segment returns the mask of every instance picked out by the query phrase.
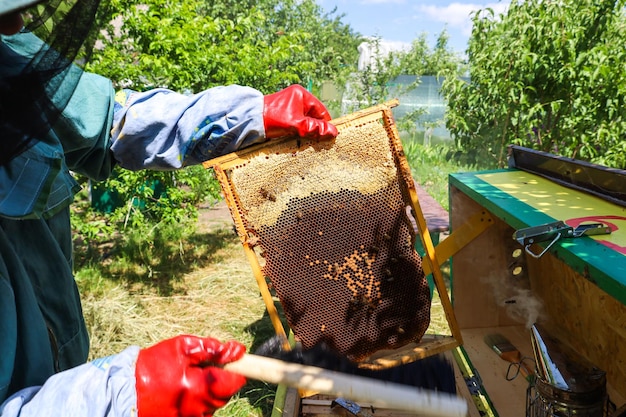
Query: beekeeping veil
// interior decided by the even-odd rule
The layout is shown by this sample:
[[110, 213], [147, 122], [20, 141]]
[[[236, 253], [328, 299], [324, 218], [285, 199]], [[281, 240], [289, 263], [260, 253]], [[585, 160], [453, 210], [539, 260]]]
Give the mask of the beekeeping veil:
[[[12, 13], [21, 12], [24, 19], [24, 27], [21, 31], [30, 31], [37, 35], [43, 42], [27, 55], [17, 55], [10, 49], [0, 44], [0, 164], [3, 165], [38, 141], [48, 141], [48, 133], [55, 124], [68, 102], [82, 74], [79, 66], [70, 64], [76, 61], [85, 62], [89, 57], [90, 34], [100, 0], [0, 0], [0, 17], [5, 17]], [[6, 42], [9, 38], [2, 36], [2, 43]]]

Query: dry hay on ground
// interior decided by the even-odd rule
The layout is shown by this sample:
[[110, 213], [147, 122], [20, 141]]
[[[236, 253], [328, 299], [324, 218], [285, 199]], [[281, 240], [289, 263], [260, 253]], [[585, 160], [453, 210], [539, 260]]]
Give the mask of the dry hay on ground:
[[[263, 317], [265, 308], [249, 265], [237, 240], [219, 250], [218, 262], [184, 275], [181, 283], [186, 289], [184, 295], [162, 296], [153, 293], [133, 294], [119, 285], [101, 295], [84, 295], [83, 307], [91, 338], [91, 357], [96, 358], [116, 353], [130, 345], [148, 346], [158, 341], [180, 334], [195, 334], [215, 337], [221, 340], [236, 339], [250, 347], [253, 337], [246, 328]], [[206, 228], [232, 227], [229, 223], [211, 218], [201, 227]]]

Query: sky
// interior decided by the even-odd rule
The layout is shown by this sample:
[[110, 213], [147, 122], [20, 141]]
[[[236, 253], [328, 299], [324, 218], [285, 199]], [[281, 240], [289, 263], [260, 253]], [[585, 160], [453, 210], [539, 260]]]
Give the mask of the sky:
[[470, 14], [474, 11], [488, 7], [493, 9], [496, 14], [503, 13], [510, 2], [494, 0], [488, 1], [472, 0], [474, 1], [462, 0], [451, 1], [445, 0], [317, 0], [318, 4], [328, 13], [337, 7], [337, 14], [345, 16], [341, 20], [348, 24], [357, 32], [365, 36], [374, 36], [391, 43], [408, 43], [425, 33], [430, 46], [434, 46], [437, 37], [445, 27], [449, 36], [449, 46], [455, 51], [461, 54], [465, 52], [471, 31], [471, 21]]

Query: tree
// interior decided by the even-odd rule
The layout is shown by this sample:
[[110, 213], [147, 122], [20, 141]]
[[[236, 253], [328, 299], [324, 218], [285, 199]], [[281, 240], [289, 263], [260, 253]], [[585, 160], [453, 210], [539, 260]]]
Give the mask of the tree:
[[383, 40], [378, 37], [363, 40], [370, 44], [373, 60], [357, 73], [352, 74], [352, 83], [358, 87], [353, 90], [354, 100], [359, 103], [355, 108], [371, 106], [389, 98], [391, 82], [400, 75], [413, 75], [417, 76], [415, 83], [406, 87], [407, 91], [418, 86], [420, 76], [436, 76], [444, 73], [458, 75], [463, 71], [464, 66], [461, 58], [451, 50], [448, 44], [449, 36], [444, 29], [438, 36], [435, 48], [431, 49], [428, 45], [425, 33], [415, 39], [407, 50], [394, 50], [387, 52], [383, 46]]
[[332, 13], [324, 15], [314, 0], [285, 0], [236, 2], [225, 0], [208, 3], [200, 0], [177, 2], [162, 0], [146, 0], [139, 3], [129, 0], [110, 0], [110, 11], [101, 17], [117, 23], [118, 27], [109, 26], [101, 40], [104, 47], [94, 53], [89, 68], [114, 80], [117, 85], [142, 90], [159, 86], [194, 92], [213, 86], [236, 83], [255, 87], [265, 93], [273, 92], [294, 83], [308, 84], [309, 79], [319, 83], [334, 76], [347, 62], [356, 61], [357, 36]]
[[426, 34], [421, 34], [419, 37], [412, 41], [411, 48], [407, 53], [401, 55], [399, 65], [403, 74], [407, 74], [429, 76], [437, 76], [443, 73], [459, 75], [464, 69], [462, 58], [449, 48], [449, 35], [445, 29], [438, 35], [434, 48], [431, 50], [427, 42]]
[[366, 64], [366, 66], [351, 74], [348, 80], [346, 91], [346, 96], [351, 105], [345, 110], [348, 112], [357, 110], [361, 108], [369, 107], [389, 99], [390, 85], [391, 81], [401, 74], [401, 68], [398, 64], [399, 51], [386, 51], [382, 45], [382, 40], [378, 37], [364, 41], [371, 50], [372, 60]]
[[623, 0], [526, 0], [512, 2], [506, 14], [496, 17], [491, 9], [480, 10], [473, 17], [473, 29], [468, 48], [470, 82], [451, 77], [446, 79], [443, 90], [448, 105], [446, 123], [463, 155], [470, 162], [481, 161], [489, 165], [503, 167], [506, 163], [506, 147], [511, 143], [616, 167], [626, 168], [626, 145], [623, 139], [626, 132], [626, 108], [624, 104], [626, 91], [626, 50], [623, 46], [626, 40]]
[[[110, 78], [117, 89], [126, 88], [142, 91], [157, 87], [166, 87], [176, 91], [194, 93], [216, 85], [240, 84], [254, 87], [267, 95], [295, 83], [315, 86], [325, 80], [349, 70], [348, 61], [356, 62], [358, 36], [333, 13], [324, 14], [314, 0], [246, 0], [242, 1], [224, 0], [208, 2], [201, 0], [180, 1], [162, 0], [107, 0], [102, 3], [97, 20], [100, 35], [87, 43], [93, 53], [84, 68]], [[158, 237], [161, 228], [195, 219], [197, 203], [206, 197], [219, 195], [219, 189], [210, 172], [199, 167], [173, 172], [132, 172], [117, 170], [106, 183], [98, 185], [112, 191], [121, 203], [118, 209], [107, 215], [107, 225], [113, 224], [119, 230], [131, 228], [140, 230], [145, 241], [150, 243]], [[75, 213], [75, 226], [86, 231], [93, 237], [105, 235], [90, 227], [94, 222], [84, 220], [91, 214], [84, 210]], [[165, 191], [155, 194], [155, 183]]]

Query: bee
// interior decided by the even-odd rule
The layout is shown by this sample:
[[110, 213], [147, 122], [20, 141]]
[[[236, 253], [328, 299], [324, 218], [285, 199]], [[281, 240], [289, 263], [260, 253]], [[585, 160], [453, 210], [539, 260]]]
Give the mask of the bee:
[[393, 282], [395, 279], [393, 275], [391, 270], [389, 268], [385, 268], [384, 271], [383, 271], [386, 278], [385, 279], [386, 282]]
[[264, 188], [261, 188], [260, 191], [259, 191], [262, 197], [270, 201], [274, 202], [276, 201], [276, 197], [273, 193], [269, 191]]
[[360, 310], [363, 305], [363, 296], [361, 295], [356, 295], [350, 299], [349, 304], [349, 309], [352, 313], [353, 312]]

